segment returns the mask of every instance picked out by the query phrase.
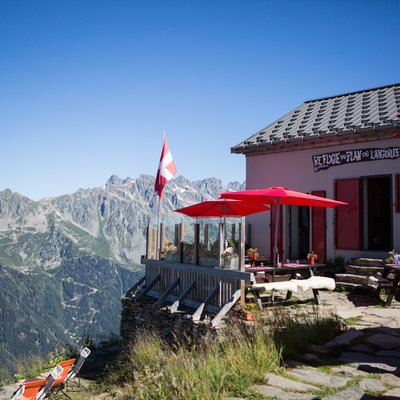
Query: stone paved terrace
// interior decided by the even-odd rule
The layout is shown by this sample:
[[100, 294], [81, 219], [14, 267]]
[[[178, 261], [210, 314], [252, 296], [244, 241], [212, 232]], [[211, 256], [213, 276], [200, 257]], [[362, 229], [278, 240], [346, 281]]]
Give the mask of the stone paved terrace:
[[[267, 399], [277, 399], [282, 400], [297, 399], [350, 400], [395, 399], [400, 400], [400, 303], [394, 300], [390, 308], [382, 307], [381, 302], [372, 292], [359, 290], [348, 293], [344, 292], [321, 292], [322, 305], [319, 307], [325, 312], [334, 312], [346, 320], [349, 326], [349, 330], [323, 346], [311, 346], [308, 353], [302, 355], [301, 360], [287, 361], [287, 367], [284, 377], [269, 373], [265, 375], [263, 384], [253, 386], [252, 390]], [[309, 305], [302, 305], [305, 310], [315, 306]], [[243, 400], [232, 397], [225, 400]]]
[[[320, 346], [312, 345], [307, 353], [302, 355], [302, 359], [294, 361], [286, 360], [287, 367], [283, 377], [271, 373], [265, 375], [264, 382], [251, 388], [256, 393], [259, 399], [298, 399], [345, 400], [400, 399], [400, 303], [395, 299], [390, 308], [382, 307], [378, 299], [369, 291], [335, 292], [321, 292], [322, 305], [318, 307], [322, 313], [334, 312], [346, 320], [350, 329], [330, 342]], [[305, 311], [314, 309], [315, 305], [303, 303], [301, 298], [298, 305], [295, 299], [291, 299], [297, 313], [300, 309]], [[17, 388], [16, 383], [0, 390], [0, 399], [9, 399], [11, 393]], [[115, 394], [104, 393], [92, 399], [104, 399], [119, 398]], [[242, 400], [242, 398], [229, 397], [224, 400]]]

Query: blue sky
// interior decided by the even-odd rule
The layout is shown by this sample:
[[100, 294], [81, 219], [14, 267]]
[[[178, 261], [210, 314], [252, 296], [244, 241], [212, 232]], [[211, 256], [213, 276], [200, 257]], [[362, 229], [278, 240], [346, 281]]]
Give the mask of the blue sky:
[[143, 173], [156, 174], [164, 129], [179, 173], [192, 180], [215, 176], [226, 182], [236, 180], [243, 181], [245, 176], [245, 156], [230, 154], [230, 148], [305, 101], [310, 99], [399, 82], [400, 47], [398, 28], [400, 1], [382, 0], [337, 1], [177, 0], [56, 0], [0, 0], [0, 190], [9, 188], [34, 199], [74, 192], [79, 188], [102, 186], [112, 174], [134, 178]]

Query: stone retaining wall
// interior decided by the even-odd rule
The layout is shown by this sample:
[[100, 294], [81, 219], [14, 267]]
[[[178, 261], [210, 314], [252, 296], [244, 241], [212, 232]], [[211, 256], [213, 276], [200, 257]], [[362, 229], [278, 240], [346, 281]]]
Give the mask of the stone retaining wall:
[[128, 298], [126, 297], [122, 299], [122, 309], [120, 331], [124, 345], [128, 347], [134, 344], [136, 333], [145, 330], [152, 331], [160, 335], [161, 339], [174, 346], [181, 344], [198, 344], [205, 338], [215, 339], [222, 333], [224, 325], [216, 329], [212, 327], [208, 318], [198, 322], [193, 322], [191, 318], [183, 312], [169, 313], [165, 307], [160, 309], [154, 306], [155, 299], [149, 297], [145, 297], [139, 302], [134, 302], [134, 298]]

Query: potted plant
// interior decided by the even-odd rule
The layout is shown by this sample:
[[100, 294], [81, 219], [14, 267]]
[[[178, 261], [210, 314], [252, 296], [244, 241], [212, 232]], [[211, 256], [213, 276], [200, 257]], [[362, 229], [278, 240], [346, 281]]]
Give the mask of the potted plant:
[[230, 269], [234, 268], [237, 263], [238, 259], [238, 255], [232, 246], [227, 248], [221, 254], [222, 266], [225, 267], [230, 268]]
[[397, 254], [395, 250], [391, 250], [393, 251], [388, 252], [388, 258], [384, 261], [388, 264], [394, 264], [396, 263], [395, 260], [397, 261], [398, 257], [397, 256], [396, 258]]
[[249, 248], [247, 251], [247, 253], [248, 257], [252, 259], [253, 261], [257, 259], [259, 255], [258, 249], [256, 248]]
[[242, 301], [238, 301], [234, 308], [234, 312], [237, 316], [238, 318], [249, 321], [254, 320], [254, 313], [255, 303], [250, 303], [252, 302], [245, 303]]
[[177, 252], [178, 250], [176, 245], [171, 242], [166, 242], [164, 245], [163, 250], [162, 252], [164, 257], [167, 259], [172, 259], [175, 254], [177, 254]]
[[314, 265], [315, 261], [319, 260], [318, 259], [318, 255], [312, 250], [311, 252], [307, 254], [307, 258], [308, 262], [312, 265]]

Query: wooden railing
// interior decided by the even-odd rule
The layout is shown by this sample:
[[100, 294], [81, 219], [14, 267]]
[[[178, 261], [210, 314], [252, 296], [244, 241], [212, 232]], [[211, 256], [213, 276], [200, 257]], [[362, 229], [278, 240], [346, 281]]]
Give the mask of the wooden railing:
[[141, 291], [140, 295], [147, 295], [158, 299], [157, 303], [160, 305], [167, 300], [172, 303], [172, 310], [184, 304], [199, 311], [199, 307], [203, 306], [200, 313], [205, 309], [213, 312], [217, 312], [228, 303], [232, 301], [232, 297], [236, 296], [240, 296], [240, 289], [246, 282], [250, 282], [253, 274], [241, 271], [199, 266], [195, 266], [190, 264], [174, 263], [166, 261], [142, 258], [142, 262], [145, 266], [145, 289]]
[[[200, 223], [195, 223], [192, 227], [193, 231], [189, 236], [189, 232], [185, 232], [184, 223], [174, 225], [174, 238], [173, 243], [177, 249], [177, 258], [180, 263], [184, 263], [188, 258], [192, 260], [192, 264], [197, 265], [203, 264], [201, 257], [201, 246], [209, 247], [209, 225], [204, 223], [203, 227], [202, 238], [204, 235], [203, 244], [200, 243]], [[219, 231], [216, 239], [218, 248], [215, 252], [215, 264], [221, 267], [221, 255], [225, 248], [225, 239], [231, 239], [237, 243], [237, 250], [239, 257], [239, 265], [244, 266], [246, 236], [249, 238], [251, 233], [251, 225], [248, 223], [246, 235], [245, 229], [245, 224], [241, 222], [236, 225], [232, 223], [231, 232], [225, 232], [226, 226], [224, 223], [219, 223]], [[163, 250], [165, 243], [165, 226], [161, 223], [158, 228], [149, 224], [147, 230], [146, 259], [160, 259], [164, 258]], [[185, 243], [185, 236], [192, 237], [191, 243]], [[189, 248], [192, 254], [185, 254], [184, 248]]]

